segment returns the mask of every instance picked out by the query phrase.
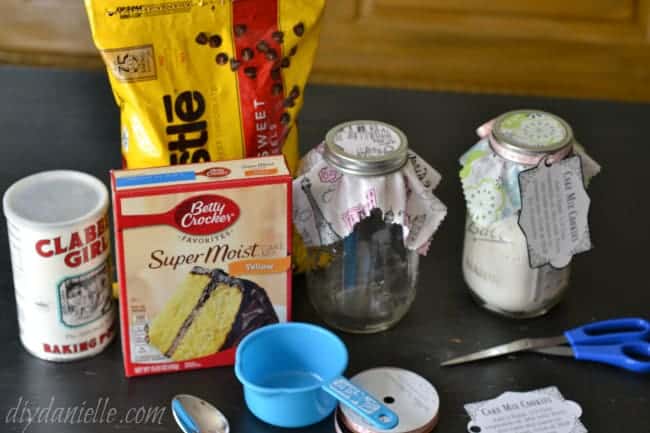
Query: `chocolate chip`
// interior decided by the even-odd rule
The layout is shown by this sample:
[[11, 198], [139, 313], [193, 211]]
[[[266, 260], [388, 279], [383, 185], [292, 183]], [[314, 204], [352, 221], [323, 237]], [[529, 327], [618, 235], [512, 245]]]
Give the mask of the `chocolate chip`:
[[290, 98], [295, 99], [299, 97], [300, 95], [300, 90], [298, 86], [293, 86], [290, 92], [289, 96]]
[[290, 113], [285, 112], [281, 115], [280, 122], [285, 125], [289, 123], [291, 118], [289, 114]]
[[277, 81], [281, 80], [281, 76], [280, 69], [278, 68], [273, 68], [271, 71], [271, 78], [275, 81]]
[[271, 36], [273, 40], [274, 40], [279, 43], [283, 43], [283, 41], [284, 33], [281, 31], [274, 31]]
[[284, 57], [281, 62], [281, 66], [282, 68], [286, 68], [290, 66], [290, 61], [288, 57]]
[[209, 37], [209, 46], [213, 48], [217, 48], [217, 47], [221, 46], [222, 42], [222, 38], [218, 35], [213, 35]]
[[305, 28], [304, 24], [301, 22], [300, 22], [293, 27], [293, 31], [296, 35], [300, 37], [304, 34]]
[[282, 84], [280, 83], [274, 83], [271, 88], [271, 91], [272, 95], [276, 96], [282, 94], [283, 88]]
[[296, 54], [297, 50], [297, 46], [294, 46], [290, 49], [289, 56], [294, 56]]
[[260, 52], [266, 53], [269, 49], [269, 46], [267, 42], [263, 40], [257, 43], [259, 44], [256, 45], [256, 49]]
[[207, 44], [209, 39], [207, 34], [204, 32], [200, 32], [196, 37], [195, 39], [196, 43], [203, 45]]
[[238, 24], [234, 26], [233, 30], [236, 37], [240, 37], [244, 35], [246, 33], [247, 29], [246, 25], [242, 24]]
[[239, 67], [241, 64], [241, 62], [233, 58], [230, 61], [231, 69], [232, 71], [236, 71]]
[[249, 67], [244, 68], [244, 74], [250, 78], [252, 79], [256, 78], [257, 68], [251, 66]]
[[254, 51], [250, 48], [246, 48], [242, 50], [241, 56], [244, 61], [250, 61], [254, 56]]
[[272, 48], [269, 48], [267, 52], [265, 54], [266, 59], [270, 60], [271, 61], [276, 60], [278, 56], [276, 50]]
[[221, 65], [225, 65], [228, 61], [228, 55], [225, 53], [220, 53], [216, 55], [215, 59], [217, 64]]
[[294, 107], [295, 105], [295, 100], [290, 97], [283, 100], [283, 106], [286, 107]]

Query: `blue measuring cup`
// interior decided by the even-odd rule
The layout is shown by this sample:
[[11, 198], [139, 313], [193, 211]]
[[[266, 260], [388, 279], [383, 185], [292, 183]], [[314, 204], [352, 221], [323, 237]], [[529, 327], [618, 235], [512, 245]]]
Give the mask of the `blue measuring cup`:
[[372, 396], [342, 376], [348, 361], [348, 354], [345, 345], [336, 335], [325, 329], [311, 324], [293, 322], [266, 326], [253, 332], [243, 339], [236, 350], [235, 374], [243, 386], [246, 404], [253, 414], [267, 423], [281, 427], [303, 427], [319, 422], [332, 413], [339, 401], [348, 406], [370, 423], [380, 429], [389, 429], [398, 425], [398, 416]]

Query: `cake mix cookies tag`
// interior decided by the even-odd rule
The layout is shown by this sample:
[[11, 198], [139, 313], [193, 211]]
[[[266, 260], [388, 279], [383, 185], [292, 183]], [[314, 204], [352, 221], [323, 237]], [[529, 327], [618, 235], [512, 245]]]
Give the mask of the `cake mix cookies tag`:
[[465, 409], [472, 419], [468, 424], [467, 431], [471, 433], [508, 433], [512, 432], [549, 433], [587, 433], [587, 430], [579, 419], [582, 414], [582, 409], [578, 404], [572, 401], [565, 400], [556, 386], [525, 392], [506, 392], [493, 399], [465, 405]]
[[548, 264], [556, 268], [563, 268], [569, 264], [573, 255], [590, 250], [591, 246], [588, 219], [590, 200], [585, 188], [580, 157], [575, 156], [550, 164], [542, 161], [537, 167], [521, 172], [519, 178], [522, 205], [519, 220], [519, 224], [527, 240], [530, 264], [533, 269]]
[[291, 247], [291, 178], [282, 156], [137, 170], [112, 171], [112, 181], [122, 328], [122, 340], [126, 376], [134, 376], [233, 364], [235, 347], [243, 337], [257, 328], [290, 319]]

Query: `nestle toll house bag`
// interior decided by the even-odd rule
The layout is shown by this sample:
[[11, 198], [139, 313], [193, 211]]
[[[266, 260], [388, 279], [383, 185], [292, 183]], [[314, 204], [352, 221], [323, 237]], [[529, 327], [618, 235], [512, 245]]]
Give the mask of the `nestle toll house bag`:
[[134, 168], [243, 158], [284, 153], [293, 172], [298, 162], [296, 117], [302, 105], [302, 95], [311, 67], [318, 42], [320, 19], [325, 0], [190, 0], [176, 1], [146, 0], [85, 0], [94, 40], [105, 62], [115, 98], [121, 112], [121, 143], [124, 166]]

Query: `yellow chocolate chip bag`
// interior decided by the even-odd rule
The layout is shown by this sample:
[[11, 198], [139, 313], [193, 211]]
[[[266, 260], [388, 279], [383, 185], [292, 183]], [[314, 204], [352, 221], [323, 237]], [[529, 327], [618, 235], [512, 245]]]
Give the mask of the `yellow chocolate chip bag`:
[[320, 19], [325, 0], [85, 0], [94, 41], [104, 59], [115, 98], [121, 112], [123, 162], [126, 168], [135, 168], [242, 158], [284, 153], [293, 173], [298, 161], [296, 117], [302, 105], [302, 93], [309, 74], [318, 42]]

